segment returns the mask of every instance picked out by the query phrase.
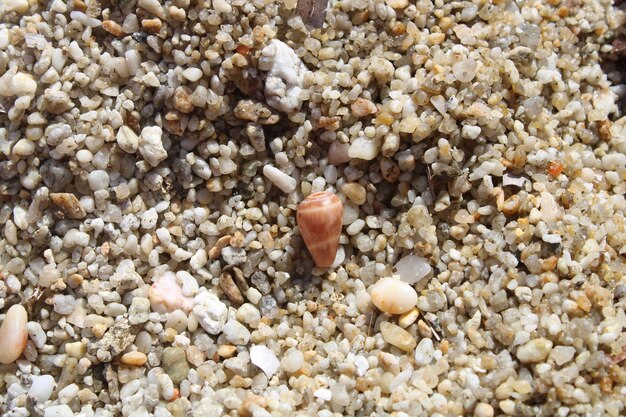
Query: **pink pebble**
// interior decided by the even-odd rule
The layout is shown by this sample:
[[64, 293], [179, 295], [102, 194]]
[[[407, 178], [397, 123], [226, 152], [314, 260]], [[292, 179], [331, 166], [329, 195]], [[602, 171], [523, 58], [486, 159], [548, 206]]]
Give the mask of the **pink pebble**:
[[175, 272], [167, 271], [158, 276], [153, 284], [150, 288], [148, 296], [150, 301], [152, 310], [161, 313], [171, 312], [177, 310], [182, 310], [189, 312], [193, 307], [193, 297], [187, 297], [183, 295], [181, 285], [179, 284]]

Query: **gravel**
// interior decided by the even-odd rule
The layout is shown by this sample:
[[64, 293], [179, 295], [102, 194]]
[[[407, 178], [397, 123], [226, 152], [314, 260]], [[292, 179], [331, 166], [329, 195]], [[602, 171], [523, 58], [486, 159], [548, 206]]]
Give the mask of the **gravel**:
[[[5, 0], [0, 4], [0, 372], [0, 414], [12, 417], [128, 416], [137, 417], [318, 415], [385, 416], [624, 415], [626, 265], [626, 119], [623, 108], [626, 80], [622, 66], [626, 17], [622, 6], [603, 2], [455, 2], [392, 0], [172, 1], [142, 0], [135, 2]], [[325, 192], [343, 211], [334, 263], [317, 267], [308, 249], [324, 238], [314, 211], [304, 233], [295, 218], [301, 203], [311, 194]]]

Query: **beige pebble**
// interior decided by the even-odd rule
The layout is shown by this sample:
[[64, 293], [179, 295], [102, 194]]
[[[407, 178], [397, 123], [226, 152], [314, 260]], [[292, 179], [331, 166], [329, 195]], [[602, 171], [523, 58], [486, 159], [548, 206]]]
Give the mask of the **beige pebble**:
[[217, 352], [219, 356], [224, 358], [228, 358], [232, 357], [235, 353], [236, 351], [236, 347], [232, 345], [220, 345], [218, 348]]
[[86, 345], [79, 341], [78, 342], [74, 342], [68, 343], [65, 344], [65, 349], [68, 356], [73, 357], [79, 359], [83, 358], [86, 352]]
[[49, 196], [50, 201], [61, 211], [66, 218], [71, 219], [83, 219], [86, 215], [86, 211], [81, 204], [75, 195], [71, 193], [50, 193]]
[[405, 328], [409, 327], [411, 325], [416, 321], [419, 316], [419, 311], [415, 306], [414, 308], [405, 313], [401, 314], [398, 319], [398, 323], [400, 327]]
[[141, 366], [145, 364], [147, 360], [147, 356], [142, 352], [136, 351], [132, 351], [122, 355], [120, 359], [121, 363], [128, 365], [135, 366]]
[[0, 326], [0, 356], [0, 363], [5, 364], [9, 364], [15, 362], [21, 355], [27, 345], [28, 334], [26, 326], [28, 319], [26, 309], [21, 305], [17, 304], [9, 308], [5, 316], [4, 320]]
[[361, 205], [365, 203], [367, 194], [365, 188], [360, 184], [354, 182], [344, 183], [341, 189], [344, 194], [353, 202], [358, 205]]
[[474, 417], [493, 417], [494, 415], [494, 411], [493, 407], [489, 404], [485, 403], [481, 403], [477, 404], [474, 410]]
[[219, 238], [213, 247], [209, 250], [208, 255], [209, 253], [209, 259], [214, 260], [219, 258], [221, 253], [222, 249], [229, 245], [230, 239], [231, 241], [231, 237], [230, 235], [226, 235]]
[[388, 322], [382, 322], [380, 325], [380, 331], [383, 337], [386, 342], [403, 350], [409, 352], [415, 348], [417, 344], [415, 337], [400, 327], [392, 323]]
[[408, 312], [417, 305], [417, 292], [408, 284], [398, 279], [389, 277], [383, 277], [375, 284], [369, 288], [369, 293], [375, 306], [385, 313], [394, 314], [402, 314]]
[[378, 111], [377, 110], [376, 105], [369, 100], [359, 97], [351, 105], [351, 109], [354, 115], [358, 117], [363, 117], [374, 114]]

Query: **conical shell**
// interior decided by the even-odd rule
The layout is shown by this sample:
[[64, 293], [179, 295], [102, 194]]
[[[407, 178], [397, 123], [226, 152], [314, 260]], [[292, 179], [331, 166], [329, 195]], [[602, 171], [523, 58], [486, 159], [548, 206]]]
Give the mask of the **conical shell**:
[[319, 267], [327, 267], [331, 266], [335, 259], [339, 244], [339, 238], [342, 230], [343, 210], [343, 205], [341, 201], [335, 194], [326, 191], [312, 194], [308, 196], [305, 200], [301, 202], [297, 210], [297, 222], [304, 241], [315, 263]]

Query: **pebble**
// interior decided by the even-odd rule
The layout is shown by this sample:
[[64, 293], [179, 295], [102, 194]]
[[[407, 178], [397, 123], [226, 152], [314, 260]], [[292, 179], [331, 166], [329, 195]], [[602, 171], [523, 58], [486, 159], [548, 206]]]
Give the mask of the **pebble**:
[[186, 79], [192, 82], [195, 82], [200, 80], [204, 74], [202, 70], [199, 68], [195, 68], [191, 67], [193, 68], [188, 68], [183, 71], [182, 74]]
[[108, 188], [110, 179], [107, 171], [103, 170], [94, 170], [89, 173], [88, 178], [89, 187], [93, 191], [99, 191]]
[[408, 327], [414, 323], [418, 318], [420, 313], [418, 309], [417, 308], [413, 308], [407, 312], [402, 314], [398, 317], [398, 323], [401, 327], [406, 329]]
[[86, 217], [86, 211], [74, 194], [70, 193], [50, 193], [49, 196], [50, 201], [61, 211], [66, 218], [71, 219], [78, 220], [82, 219]]
[[142, 352], [136, 351], [132, 351], [121, 355], [120, 362], [127, 365], [136, 366], [143, 366], [147, 361], [147, 356]]
[[250, 339], [250, 331], [243, 325], [236, 320], [229, 320], [224, 326], [222, 330], [224, 335], [229, 342], [234, 345], [247, 345]]
[[351, 105], [351, 109], [354, 115], [360, 118], [370, 115], [375, 114], [377, 111], [376, 105], [369, 100], [359, 97]]
[[116, 141], [118, 145], [124, 152], [132, 154], [136, 153], [139, 148], [139, 136], [129, 127], [125, 125], [121, 125], [116, 136]]
[[396, 272], [400, 277], [401, 280], [409, 284], [415, 284], [419, 282], [431, 273], [433, 269], [425, 258], [414, 255], [407, 255], [397, 262], [395, 266]]
[[521, 346], [517, 350], [516, 357], [523, 363], [532, 363], [541, 361], [545, 359], [550, 353], [552, 349], [553, 344], [550, 340], [543, 338], [538, 338], [532, 340]]
[[189, 367], [184, 350], [178, 347], [168, 347], [163, 350], [162, 359], [162, 365], [165, 371], [175, 385], [179, 384], [186, 379], [189, 372]]
[[297, 181], [292, 177], [277, 168], [270, 165], [265, 165], [263, 168], [263, 174], [275, 185], [286, 194], [290, 194], [296, 189]]
[[163, 146], [162, 139], [162, 129], [157, 126], [149, 126], [142, 129], [138, 144], [140, 153], [151, 166], [156, 167], [159, 163], [167, 158], [167, 153]]
[[368, 289], [370, 295], [373, 303], [377, 308], [386, 313], [391, 314], [402, 314], [408, 312], [416, 306], [418, 298], [415, 290], [407, 283], [395, 278], [389, 277], [385, 277], [380, 279]]
[[474, 417], [493, 417], [494, 415], [494, 410], [492, 406], [490, 404], [486, 403], [478, 403], [475, 408], [474, 411]]
[[170, 271], [166, 271], [155, 278], [154, 284], [150, 287], [148, 296], [152, 310], [162, 313], [174, 311], [181, 308], [185, 311], [190, 311], [194, 304], [193, 298], [184, 295], [181, 286], [178, 282], [176, 274]]
[[258, 367], [265, 373], [268, 378], [272, 377], [280, 367], [280, 362], [277, 358], [275, 354], [266, 346], [262, 345], [254, 345], [250, 347], [250, 359], [252, 363]]
[[224, 270], [220, 276], [219, 284], [223, 291], [230, 301], [238, 305], [242, 304], [244, 300], [240, 290], [235, 283], [230, 273]]
[[351, 158], [356, 158], [365, 160], [369, 161], [375, 159], [379, 154], [378, 148], [373, 140], [363, 137], [357, 137], [351, 144], [348, 150], [348, 156]]
[[9, 308], [0, 327], [0, 346], [3, 346], [0, 350], [0, 363], [5, 364], [9, 364], [15, 362], [23, 353], [27, 343], [28, 337], [27, 324], [28, 320], [27, 313], [24, 307], [18, 303]]
[[209, 334], [216, 335], [221, 332], [226, 322], [228, 314], [228, 310], [225, 304], [220, 301], [216, 295], [205, 291], [195, 296], [194, 301], [193, 312], [199, 323]]
[[45, 408], [43, 417], [73, 417], [74, 414], [71, 408], [67, 405], [53, 405]]
[[34, 96], [36, 92], [37, 88], [37, 83], [30, 74], [18, 72], [11, 79], [11, 94], [19, 97], [26, 96]]
[[398, 326], [392, 323], [388, 322], [382, 322], [380, 325], [380, 331], [383, 337], [386, 342], [403, 350], [409, 352], [413, 350], [416, 347], [417, 343], [414, 337], [409, 333], [405, 330]]
[[291, 351], [287, 352], [285, 356], [281, 360], [281, 369], [286, 372], [291, 373], [296, 372], [301, 369], [304, 363], [304, 354], [300, 350], [296, 349], [292, 349]]
[[[262, 51], [262, 56], [259, 63], [260, 68], [268, 71], [265, 82], [264, 94], [268, 105], [284, 113], [291, 114], [299, 111], [302, 105], [301, 92], [305, 73], [308, 72], [306, 67], [292, 48], [285, 43], [277, 39], [272, 39]], [[226, 0], [217, 0], [221, 2]]]
[[365, 188], [361, 184], [350, 182], [343, 184], [341, 189], [344, 194], [353, 202], [358, 205], [361, 205], [365, 203], [367, 194]]
[[33, 376], [32, 382], [31, 386], [28, 391], [28, 396], [33, 398], [39, 403], [43, 403], [47, 401], [51, 396], [56, 386], [55, 378], [50, 375], [42, 375], [38, 376]]
[[424, 366], [429, 364], [432, 362], [434, 355], [434, 348], [432, 340], [429, 338], [422, 338], [418, 344], [415, 350], [414, 357], [415, 361], [418, 366]]

